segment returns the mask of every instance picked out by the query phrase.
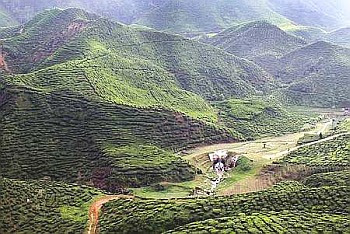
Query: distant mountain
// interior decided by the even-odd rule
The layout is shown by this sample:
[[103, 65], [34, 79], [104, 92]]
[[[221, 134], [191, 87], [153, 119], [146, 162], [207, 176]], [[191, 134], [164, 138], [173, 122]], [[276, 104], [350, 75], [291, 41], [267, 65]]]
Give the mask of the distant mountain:
[[250, 1], [252, 0], [240, 0], [236, 1], [226, 0], [213, 1], [207, 0], [191, 0], [187, 1], [183, 0], [171, 0], [158, 8], [140, 18], [137, 23], [149, 26], [157, 29], [180, 33], [195, 33], [216, 31], [217, 32], [228, 27], [239, 24], [243, 22], [255, 20], [266, 20], [273, 23], [281, 25], [284, 24], [290, 24], [290, 21], [284, 17], [271, 10], [265, 0]]
[[103, 0], [96, 1], [88, 0], [54, 0], [50, 1], [40, 0], [0, 0], [0, 12], [5, 16], [0, 22], [0, 26], [6, 26], [13, 24], [26, 22], [36, 14], [45, 9], [74, 7], [84, 9], [127, 24], [139, 24], [164, 31], [183, 34], [191, 36], [213, 32], [218, 32], [229, 27], [249, 21], [265, 20], [271, 23], [288, 28], [296, 24], [307, 26], [319, 27], [328, 30], [332, 30], [349, 25], [350, 19], [348, 12], [350, 7], [346, 0], [327, 1], [311, 0], [254, 0], [219, 0], [215, 1], [205, 0]]
[[[280, 57], [294, 50], [306, 45], [305, 41], [297, 37], [288, 34], [276, 26], [266, 22], [257, 21], [259, 22], [254, 22], [243, 24], [229, 28], [218, 34], [207, 39], [206, 42], [223, 49], [228, 52], [241, 57], [248, 59], [269, 70], [273, 69], [275, 61]], [[271, 69], [267, 68], [271, 67]]]
[[350, 27], [346, 27], [336, 30], [328, 32], [323, 30], [319, 28], [309, 27], [295, 27], [297, 28], [293, 28], [286, 30], [286, 31], [291, 34], [302, 38], [310, 43], [312, 43], [321, 40], [330, 42], [341, 46], [350, 47]]
[[330, 30], [338, 29], [338, 28], [346, 26], [350, 26], [350, 5], [348, 0], [336, 0], [332, 1], [324, 0], [268, 0], [272, 9], [282, 15], [296, 23], [301, 25], [317, 27], [325, 29], [329, 31]]

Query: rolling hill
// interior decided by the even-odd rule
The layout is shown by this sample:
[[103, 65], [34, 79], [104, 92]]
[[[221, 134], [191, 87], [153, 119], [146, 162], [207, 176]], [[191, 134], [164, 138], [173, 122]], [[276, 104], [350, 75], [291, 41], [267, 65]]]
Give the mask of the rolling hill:
[[268, 70], [269, 67], [274, 67], [277, 59], [287, 53], [306, 45], [306, 42], [301, 39], [288, 34], [276, 26], [264, 21], [257, 21], [243, 24], [229, 28], [214, 36], [207, 39], [205, 42], [209, 43], [237, 56], [248, 59], [263, 67]]
[[[350, 80], [349, 72], [350, 58], [350, 49], [323, 41], [318, 41], [310, 44], [299, 37], [292, 36], [279, 28], [266, 22], [252, 22], [232, 27], [214, 36], [205, 39], [204, 42], [209, 43], [237, 56], [248, 59], [259, 65], [272, 75], [283, 84], [284, 88], [280, 90], [276, 89], [277, 96], [282, 93], [283, 99], [289, 103], [301, 105], [308, 105], [322, 107], [330, 107], [334, 106], [343, 107], [349, 105], [350, 98], [348, 89]], [[320, 37], [328, 39], [330, 41], [336, 41], [340, 44], [346, 44], [347, 40], [338, 35], [342, 35], [346, 39], [347, 29], [327, 33], [321, 30], [317, 31]]]
[[330, 107], [335, 106], [343, 107], [349, 105], [350, 97], [350, 84], [350, 49], [331, 44], [326, 42], [320, 41], [291, 52], [279, 59], [280, 66], [275, 74], [278, 79], [283, 82], [289, 84], [285, 91], [289, 99], [298, 104], [304, 104], [316, 106], [326, 106]]

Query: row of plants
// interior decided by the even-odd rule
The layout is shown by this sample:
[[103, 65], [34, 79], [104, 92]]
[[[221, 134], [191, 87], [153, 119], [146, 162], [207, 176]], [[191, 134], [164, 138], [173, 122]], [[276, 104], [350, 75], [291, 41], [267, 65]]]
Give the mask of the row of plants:
[[145, 185], [166, 180], [175, 182], [194, 179], [195, 171], [189, 164], [172, 152], [205, 143], [213, 143], [233, 140], [228, 131], [191, 118], [180, 113], [161, 109], [136, 108], [110, 104], [88, 100], [72, 92], [64, 91], [49, 93], [36, 91], [18, 86], [10, 86], [3, 92], [8, 97], [0, 113], [1, 138], [0, 143], [0, 164], [3, 169], [0, 174], [9, 178], [26, 179], [39, 179], [45, 177], [49, 177], [54, 180], [63, 180], [69, 182], [82, 182], [106, 189], [113, 190], [119, 186], [134, 186]]
[[217, 219], [210, 219], [200, 222], [194, 222], [177, 228], [165, 233], [236, 233], [315, 233], [347, 233], [350, 229], [349, 223], [350, 219], [348, 215], [342, 215], [319, 213], [314, 213], [299, 211], [284, 211], [280, 212], [256, 213], [249, 215], [242, 213], [235, 216]]
[[348, 206], [349, 198], [347, 195], [350, 191], [348, 186], [310, 188], [298, 182], [283, 182], [273, 187], [269, 190], [246, 194], [222, 197], [198, 198], [159, 200], [146, 199], [123, 200], [119, 200], [108, 203], [103, 206], [100, 221], [100, 229], [101, 233], [109, 233], [113, 232], [122, 233], [157, 233], [173, 229], [180, 226], [199, 221], [203, 221], [209, 219], [225, 217], [234, 217], [241, 213], [251, 215], [254, 213], [259, 213], [289, 211], [295, 211], [309, 213], [327, 213], [343, 215], [348, 215], [350, 211]]
[[308, 146], [302, 147], [290, 153], [278, 162], [280, 163], [299, 164], [303, 164], [311, 166], [350, 166], [350, 134], [345, 135], [341, 135], [333, 139]]
[[54, 182], [35, 180], [22, 181], [0, 177], [0, 233], [82, 233], [86, 227], [88, 219], [88, 210], [91, 203], [97, 197], [102, 195], [102, 192], [85, 186], [72, 185], [59, 182]]

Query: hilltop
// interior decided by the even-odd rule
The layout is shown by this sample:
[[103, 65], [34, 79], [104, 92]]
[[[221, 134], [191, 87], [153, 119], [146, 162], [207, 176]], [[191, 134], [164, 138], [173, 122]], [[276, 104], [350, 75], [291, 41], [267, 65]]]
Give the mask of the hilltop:
[[267, 22], [260, 21], [243, 24], [229, 28], [214, 36], [207, 39], [206, 42], [223, 49], [228, 52], [250, 60], [266, 68], [273, 66], [274, 60], [294, 50], [306, 45], [306, 41], [288, 34], [278, 27]]

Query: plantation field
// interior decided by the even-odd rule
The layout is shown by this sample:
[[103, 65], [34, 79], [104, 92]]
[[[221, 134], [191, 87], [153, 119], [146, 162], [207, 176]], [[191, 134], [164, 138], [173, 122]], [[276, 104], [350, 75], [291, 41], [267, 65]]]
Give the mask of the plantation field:
[[90, 204], [102, 194], [102, 192], [92, 188], [84, 186], [71, 185], [58, 182], [52, 182], [36, 180], [22, 181], [12, 179], [0, 178], [0, 233], [81, 233], [86, 227], [88, 219], [88, 212]]
[[[309, 188], [297, 182], [285, 182], [275, 186], [269, 190], [242, 195], [193, 199], [194, 198], [182, 199], [159, 200], [147, 199], [121, 200], [112, 201], [104, 205], [102, 209], [102, 214], [100, 218], [100, 229], [101, 233], [108, 233], [112, 232], [125, 233], [133, 232], [134, 233], [157, 233], [195, 222], [209, 219], [227, 217], [234, 217], [242, 213], [249, 215], [256, 213], [278, 212], [287, 211], [310, 213], [336, 214], [341, 216], [348, 217], [350, 211], [348, 205], [350, 201], [347, 195], [350, 191], [348, 186]], [[348, 227], [346, 224], [341, 230], [346, 231]]]

